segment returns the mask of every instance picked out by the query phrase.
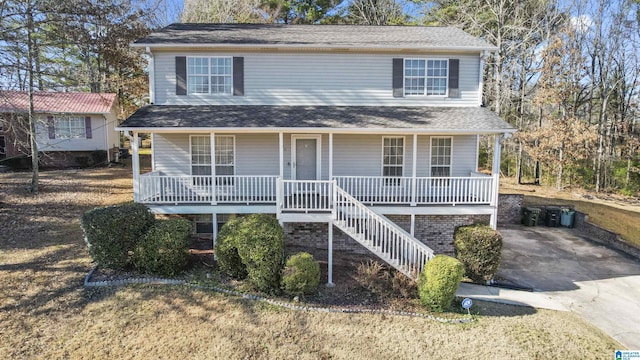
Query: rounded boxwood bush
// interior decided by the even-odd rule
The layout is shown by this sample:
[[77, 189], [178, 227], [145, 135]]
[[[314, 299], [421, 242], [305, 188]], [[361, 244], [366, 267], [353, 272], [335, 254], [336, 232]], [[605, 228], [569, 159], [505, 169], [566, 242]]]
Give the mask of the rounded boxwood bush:
[[247, 276], [247, 270], [238, 253], [237, 243], [240, 242], [242, 234], [239, 230], [242, 222], [242, 218], [233, 218], [226, 222], [221, 229], [216, 238], [215, 249], [215, 253], [218, 264], [222, 270], [231, 276], [237, 279], [245, 279]]
[[189, 261], [189, 247], [191, 227], [191, 223], [185, 219], [169, 219], [167, 220], [158, 220], [149, 229], [138, 244], [134, 254], [134, 264], [137, 269], [142, 271], [160, 275], [171, 276], [175, 275], [185, 270]]
[[500, 263], [502, 248], [502, 235], [487, 225], [472, 225], [466, 226], [458, 227], [454, 234], [454, 244], [456, 257], [462, 264], [465, 270], [465, 275], [473, 281], [479, 283], [485, 283], [493, 278], [498, 269]]
[[292, 255], [287, 259], [283, 273], [282, 282], [282, 288], [286, 293], [294, 295], [312, 293], [318, 287], [320, 280], [320, 268], [319, 264], [310, 253], [303, 252]]
[[433, 311], [440, 312], [445, 311], [450, 307], [453, 300], [459, 284], [463, 276], [464, 270], [463, 266], [457, 259], [444, 255], [437, 255], [426, 263], [424, 268], [419, 277], [418, 282], [418, 290], [421, 303]]
[[90, 254], [95, 262], [107, 268], [118, 269], [125, 269], [131, 265], [133, 252], [139, 240], [154, 222], [154, 217], [147, 207], [141, 204], [132, 203], [111, 206], [93, 209], [84, 213], [81, 219], [81, 223], [89, 249]]
[[237, 245], [238, 253], [243, 263], [246, 267], [248, 280], [259, 290], [267, 292], [274, 292], [279, 289], [282, 269], [283, 265], [284, 235], [282, 228], [275, 217], [268, 214], [254, 214], [242, 218], [238, 231], [238, 240]]

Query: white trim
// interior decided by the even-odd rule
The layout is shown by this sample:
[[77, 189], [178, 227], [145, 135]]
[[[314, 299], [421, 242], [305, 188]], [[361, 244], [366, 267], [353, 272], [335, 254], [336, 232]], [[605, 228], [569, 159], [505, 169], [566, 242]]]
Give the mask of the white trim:
[[381, 145], [381, 161], [380, 176], [385, 176], [384, 173], [384, 140], [388, 138], [389, 139], [396, 139], [401, 138], [403, 139], [403, 143], [402, 170], [402, 175], [400, 176], [404, 177], [405, 171], [406, 159], [405, 161], [406, 153], [406, 141], [405, 136], [382, 136]]
[[282, 180], [284, 177], [284, 140], [283, 133], [279, 131], [278, 135], [279, 141], [279, 175]]
[[316, 180], [321, 180], [321, 162], [322, 164], [321, 149], [322, 135], [318, 134], [291, 134], [291, 174], [290, 178], [293, 180], [296, 180], [296, 141], [299, 139], [316, 139]]
[[[449, 177], [453, 177], [453, 158], [454, 160], [453, 152], [454, 146], [453, 136], [431, 136], [429, 142], [428, 172], [429, 177], [433, 176], [432, 173], [432, 165], [431, 160], [433, 156], [433, 139], [450, 139], [451, 143], [450, 150], [449, 172]], [[446, 166], [437, 165], [441, 167], [445, 167]]]
[[484, 57], [486, 56], [487, 52], [488, 51], [482, 51], [481, 53], [480, 51], [479, 62], [479, 69], [478, 82], [479, 86], [478, 91], [478, 106], [482, 106], [483, 102], [483, 98], [484, 76]]
[[150, 57], [149, 60], [148, 64], [149, 78], [149, 100], [151, 104], [155, 104], [155, 60], [154, 55], [151, 51], [149, 47], [146, 47], [146, 51]]
[[211, 175], [215, 178], [216, 174], [215, 163], [215, 136], [216, 136], [215, 132], [211, 132], [209, 135], [210, 139], [210, 153], [211, 171]]
[[[185, 73], [186, 79], [185, 78], [187, 94], [189, 96], [208, 96], [212, 95], [217, 96], [229, 96], [233, 95], [234, 91], [233, 82], [233, 56], [186, 56], [186, 69]], [[230, 59], [230, 67], [231, 71], [229, 75], [227, 75], [231, 77], [231, 88], [230, 92], [212, 92], [211, 76], [219, 76], [211, 73], [211, 60], [214, 59]], [[200, 74], [190, 76], [208, 76], [208, 93], [194, 93], [190, 92], [189, 87], [189, 59], [197, 59], [195, 58], [207, 59], [207, 68], [208, 72], [206, 75]]]
[[450, 205], [426, 206], [418, 206], [414, 207], [410, 206], [382, 206], [372, 205], [374, 206], [366, 206], [376, 213], [382, 215], [409, 215], [413, 214], [418, 215], [490, 215], [494, 212], [494, 208], [488, 205], [458, 205], [454, 206]]
[[[450, 58], [403, 58], [403, 97], [416, 97], [441, 98], [447, 98], [449, 95], [449, 68], [450, 70], [449, 62]], [[405, 86], [406, 78], [405, 73], [407, 60], [412, 61], [412, 60], [425, 61], [424, 90], [422, 94], [406, 94], [405, 91], [406, 87]], [[427, 81], [428, 61], [446, 61], [447, 67], [447, 71], [445, 76], [446, 80], [445, 94], [430, 94], [432, 95], [427, 94]], [[440, 76], [434, 78], [441, 78]]]
[[333, 149], [333, 133], [329, 133], [329, 168], [329, 172], [328, 176], [329, 180], [333, 180]]
[[518, 129], [489, 129], [485, 130], [467, 129], [426, 129], [422, 130], [418, 128], [409, 130], [405, 128], [360, 128], [356, 129], [352, 128], [320, 128], [308, 127], [302, 128], [280, 127], [236, 127], [226, 128], [210, 127], [206, 128], [198, 127], [166, 127], [162, 128], [154, 127], [117, 127], [117, 131], [147, 132], [170, 133], [200, 133], [214, 131], [218, 133], [276, 133], [280, 132], [287, 133], [304, 133], [327, 134], [331, 132], [339, 134], [371, 134], [386, 135], [390, 134], [399, 135], [411, 135], [415, 133], [426, 135], [438, 135], [442, 136], [465, 135], [474, 135], [476, 134], [487, 135], [515, 133]]
[[308, 45], [290, 44], [279, 44], [275, 45], [265, 44], [239, 44], [217, 43], [199, 43], [195, 44], [179, 43], [165, 43], [161, 44], [155, 43], [130, 43], [131, 47], [143, 48], [147, 47], [159, 49], [182, 48], [190, 48], [205, 49], [209, 48], [218, 50], [229, 49], [250, 49], [263, 50], [261, 49], [277, 50], [281, 48], [286, 49], [318, 49], [335, 50], [358, 51], [379, 51], [384, 50], [397, 52], [398, 51], [414, 52], [415, 51], [423, 52], [438, 51], [467, 51], [471, 52], [482, 51], [497, 51], [499, 47], [491, 46], [433, 46], [425, 47], [421, 45], [413, 45], [413, 47], [386, 45], [371, 47], [339, 46], [328, 44], [312, 44]]
[[150, 134], [151, 140], [151, 163], [152, 171], [156, 171], [156, 167], [155, 160], [156, 159], [155, 154], [155, 134], [153, 133]]

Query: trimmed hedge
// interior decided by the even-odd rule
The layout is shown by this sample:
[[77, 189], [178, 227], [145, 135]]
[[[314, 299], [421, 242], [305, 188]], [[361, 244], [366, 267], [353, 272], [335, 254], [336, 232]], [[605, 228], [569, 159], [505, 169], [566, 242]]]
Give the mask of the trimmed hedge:
[[189, 249], [191, 226], [190, 221], [183, 219], [175, 218], [177, 219], [159, 220], [155, 222], [143, 237], [136, 248], [134, 255], [134, 264], [137, 269], [142, 271], [165, 276], [172, 276], [184, 271], [189, 262]]
[[454, 237], [454, 244], [456, 257], [462, 264], [465, 270], [465, 275], [475, 282], [480, 283], [485, 283], [493, 278], [499, 267], [501, 258], [502, 246], [502, 235], [487, 225], [471, 225], [459, 227], [455, 230]]
[[222, 270], [234, 278], [239, 279], [245, 279], [247, 276], [247, 270], [238, 253], [237, 244], [240, 240], [240, 229], [242, 222], [242, 218], [233, 218], [226, 222], [221, 229], [217, 236], [215, 244], [215, 253], [218, 264]]
[[118, 205], [93, 209], [83, 214], [81, 222], [90, 253], [94, 261], [107, 268], [118, 269], [124, 269], [132, 266], [132, 255], [139, 240], [154, 222], [154, 217], [147, 207], [141, 204], [132, 203]]
[[246, 267], [247, 271], [247, 277], [252, 284], [259, 290], [267, 292], [273, 292], [279, 289], [283, 265], [284, 237], [284, 233], [282, 228], [275, 217], [267, 214], [253, 214], [242, 219], [240, 230], [240, 240], [237, 244], [239, 255]]
[[444, 255], [437, 255], [426, 263], [424, 268], [418, 279], [418, 290], [421, 303], [433, 311], [440, 312], [445, 311], [450, 308], [459, 284], [463, 277], [464, 269], [462, 265], [457, 259]]
[[220, 267], [231, 276], [242, 279], [246, 277], [259, 291], [272, 292], [279, 290], [283, 261], [284, 233], [276, 218], [267, 214], [254, 214], [231, 220], [227, 222], [216, 239], [216, 254]]
[[313, 293], [317, 288], [320, 282], [320, 268], [319, 264], [310, 253], [302, 252], [292, 255], [287, 259], [283, 273], [282, 282], [282, 289], [287, 293], [293, 295]]

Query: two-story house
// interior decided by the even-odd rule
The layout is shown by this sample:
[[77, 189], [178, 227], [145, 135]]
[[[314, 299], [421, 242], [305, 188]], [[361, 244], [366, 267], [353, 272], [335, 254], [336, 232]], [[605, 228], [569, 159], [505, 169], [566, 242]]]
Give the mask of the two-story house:
[[[284, 225], [287, 243], [327, 248], [330, 284], [333, 251], [370, 251], [408, 275], [419, 269], [436, 252], [452, 253], [453, 230], [460, 225], [483, 221], [496, 227], [500, 148], [500, 139], [515, 130], [482, 104], [483, 56], [495, 47], [458, 29], [450, 27], [311, 25], [185, 24], [173, 24], [135, 42], [132, 46], [145, 48], [149, 56], [151, 104], [140, 109], [118, 127], [132, 140], [135, 201], [148, 205], [156, 214], [193, 214], [200, 229], [210, 227], [215, 236], [216, 228], [233, 214], [272, 213]], [[479, 135], [495, 135], [493, 175], [477, 173]], [[136, 141], [140, 133], [152, 134], [152, 171], [141, 175]]]

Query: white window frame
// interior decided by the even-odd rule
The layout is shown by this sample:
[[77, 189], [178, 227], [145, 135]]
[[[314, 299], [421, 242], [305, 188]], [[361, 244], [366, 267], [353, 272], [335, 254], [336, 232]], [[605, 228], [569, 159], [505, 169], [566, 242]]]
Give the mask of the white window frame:
[[[193, 166], [206, 166], [207, 164], [194, 164], [193, 161], [193, 138], [198, 137], [207, 138], [211, 139], [209, 134], [198, 134], [196, 135], [190, 135], [189, 138], [189, 156], [190, 164], [189, 162], [190, 171], [190, 175], [193, 176], [209, 176], [212, 174], [213, 168], [212, 170], [211, 168], [210, 175], [194, 175], [193, 172]], [[210, 168], [214, 165], [211, 163], [212, 155], [212, 149], [210, 139], [209, 142], [209, 155], [208, 157], [210, 162], [209, 164]]]
[[[227, 56], [188, 56], [186, 62], [187, 94], [196, 96], [201, 95], [232, 95], [234, 91], [233, 86], [233, 57]], [[213, 59], [228, 59], [230, 62], [230, 73], [227, 75], [222, 75], [225, 77], [229, 77], [231, 82], [229, 91], [220, 92], [216, 91], [212, 91], [213, 89], [211, 78], [215, 76], [220, 76], [220, 75], [212, 73], [211, 68], [211, 63]], [[192, 59], [207, 59], [207, 74], [191, 74], [189, 70], [189, 61]], [[207, 77], [207, 92], [192, 92], [191, 90], [189, 78], [193, 76]]]
[[[452, 177], [453, 163], [453, 136], [430, 136], [429, 159], [429, 177], [445, 177], [447, 176], [433, 176], [433, 167], [435, 166], [440, 168], [449, 167], [449, 175], [448, 177]], [[433, 155], [434, 144], [434, 140], [438, 140], [439, 139], [449, 139], [450, 141], [449, 165], [435, 165], [432, 163]]]
[[[405, 97], [422, 96], [437, 98], [443, 98], [448, 97], [449, 83], [449, 71], [450, 67], [449, 63], [449, 59], [441, 58], [403, 58], [403, 94]], [[424, 61], [425, 68], [424, 69], [425, 73], [424, 77], [424, 91], [420, 94], [407, 94], [406, 89], [406, 83], [407, 77], [405, 74], [407, 61], [413, 61], [415, 60], [420, 61]], [[445, 88], [445, 94], [428, 94], [427, 89], [428, 88], [427, 83], [429, 78], [438, 79], [444, 78], [446, 83]], [[428, 65], [429, 61], [445, 61], [447, 67], [445, 76], [427, 76], [428, 69]], [[421, 77], [410, 76], [410, 78], [423, 78]]]
[[[86, 139], [86, 124], [85, 117], [81, 116], [54, 116], [53, 122], [55, 135], [55, 139]], [[67, 130], [69, 134], [63, 134], [58, 132], [64, 127], [62, 121], [66, 122], [66, 126], [65, 130]], [[71, 128], [71, 120], [79, 122], [80, 126], [75, 127]], [[76, 130], [77, 132], [73, 134], [72, 129]]]
[[[221, 176], [235, 176], [237, 171], [236, 167], [237, 165], [236, 158], [237, 160], [236, 151], [236, 135], [215, 134], [214, 136], [215, 144], [212, 150], [213, 158], [213, 166], [216, 167], [215, 172], [216, 176], [220, 175]], [[233, 157], [231, 166], [227, 164], [219, 165], [217, 162], [217, 152], [215, 148], [219, 143], [218, 139], [222, 137], [232, 138], [232, 153]], [[233, 168], [233, 173], [229, 175], [221, 175], [217, 170], [217, 166], [229, 166]], [[232, 184], [227, 184], [230, 185]]]
[[402, 160], [401, 169], [402, 175], [401, 173], [400, 177], [404, 177], [405, 172], [406, 158], [406, 136], [383, 136], [381, 144], [381, 177], [388, 177], [392, 178], [398, 176], [384, 176], [384, 170], [385, 166], [390, 166], [397, 167], [397, 165], [385, 165], [384, 161], [385, 153], [384, 155], [385, 143], [385, 139], [402, 139]]

